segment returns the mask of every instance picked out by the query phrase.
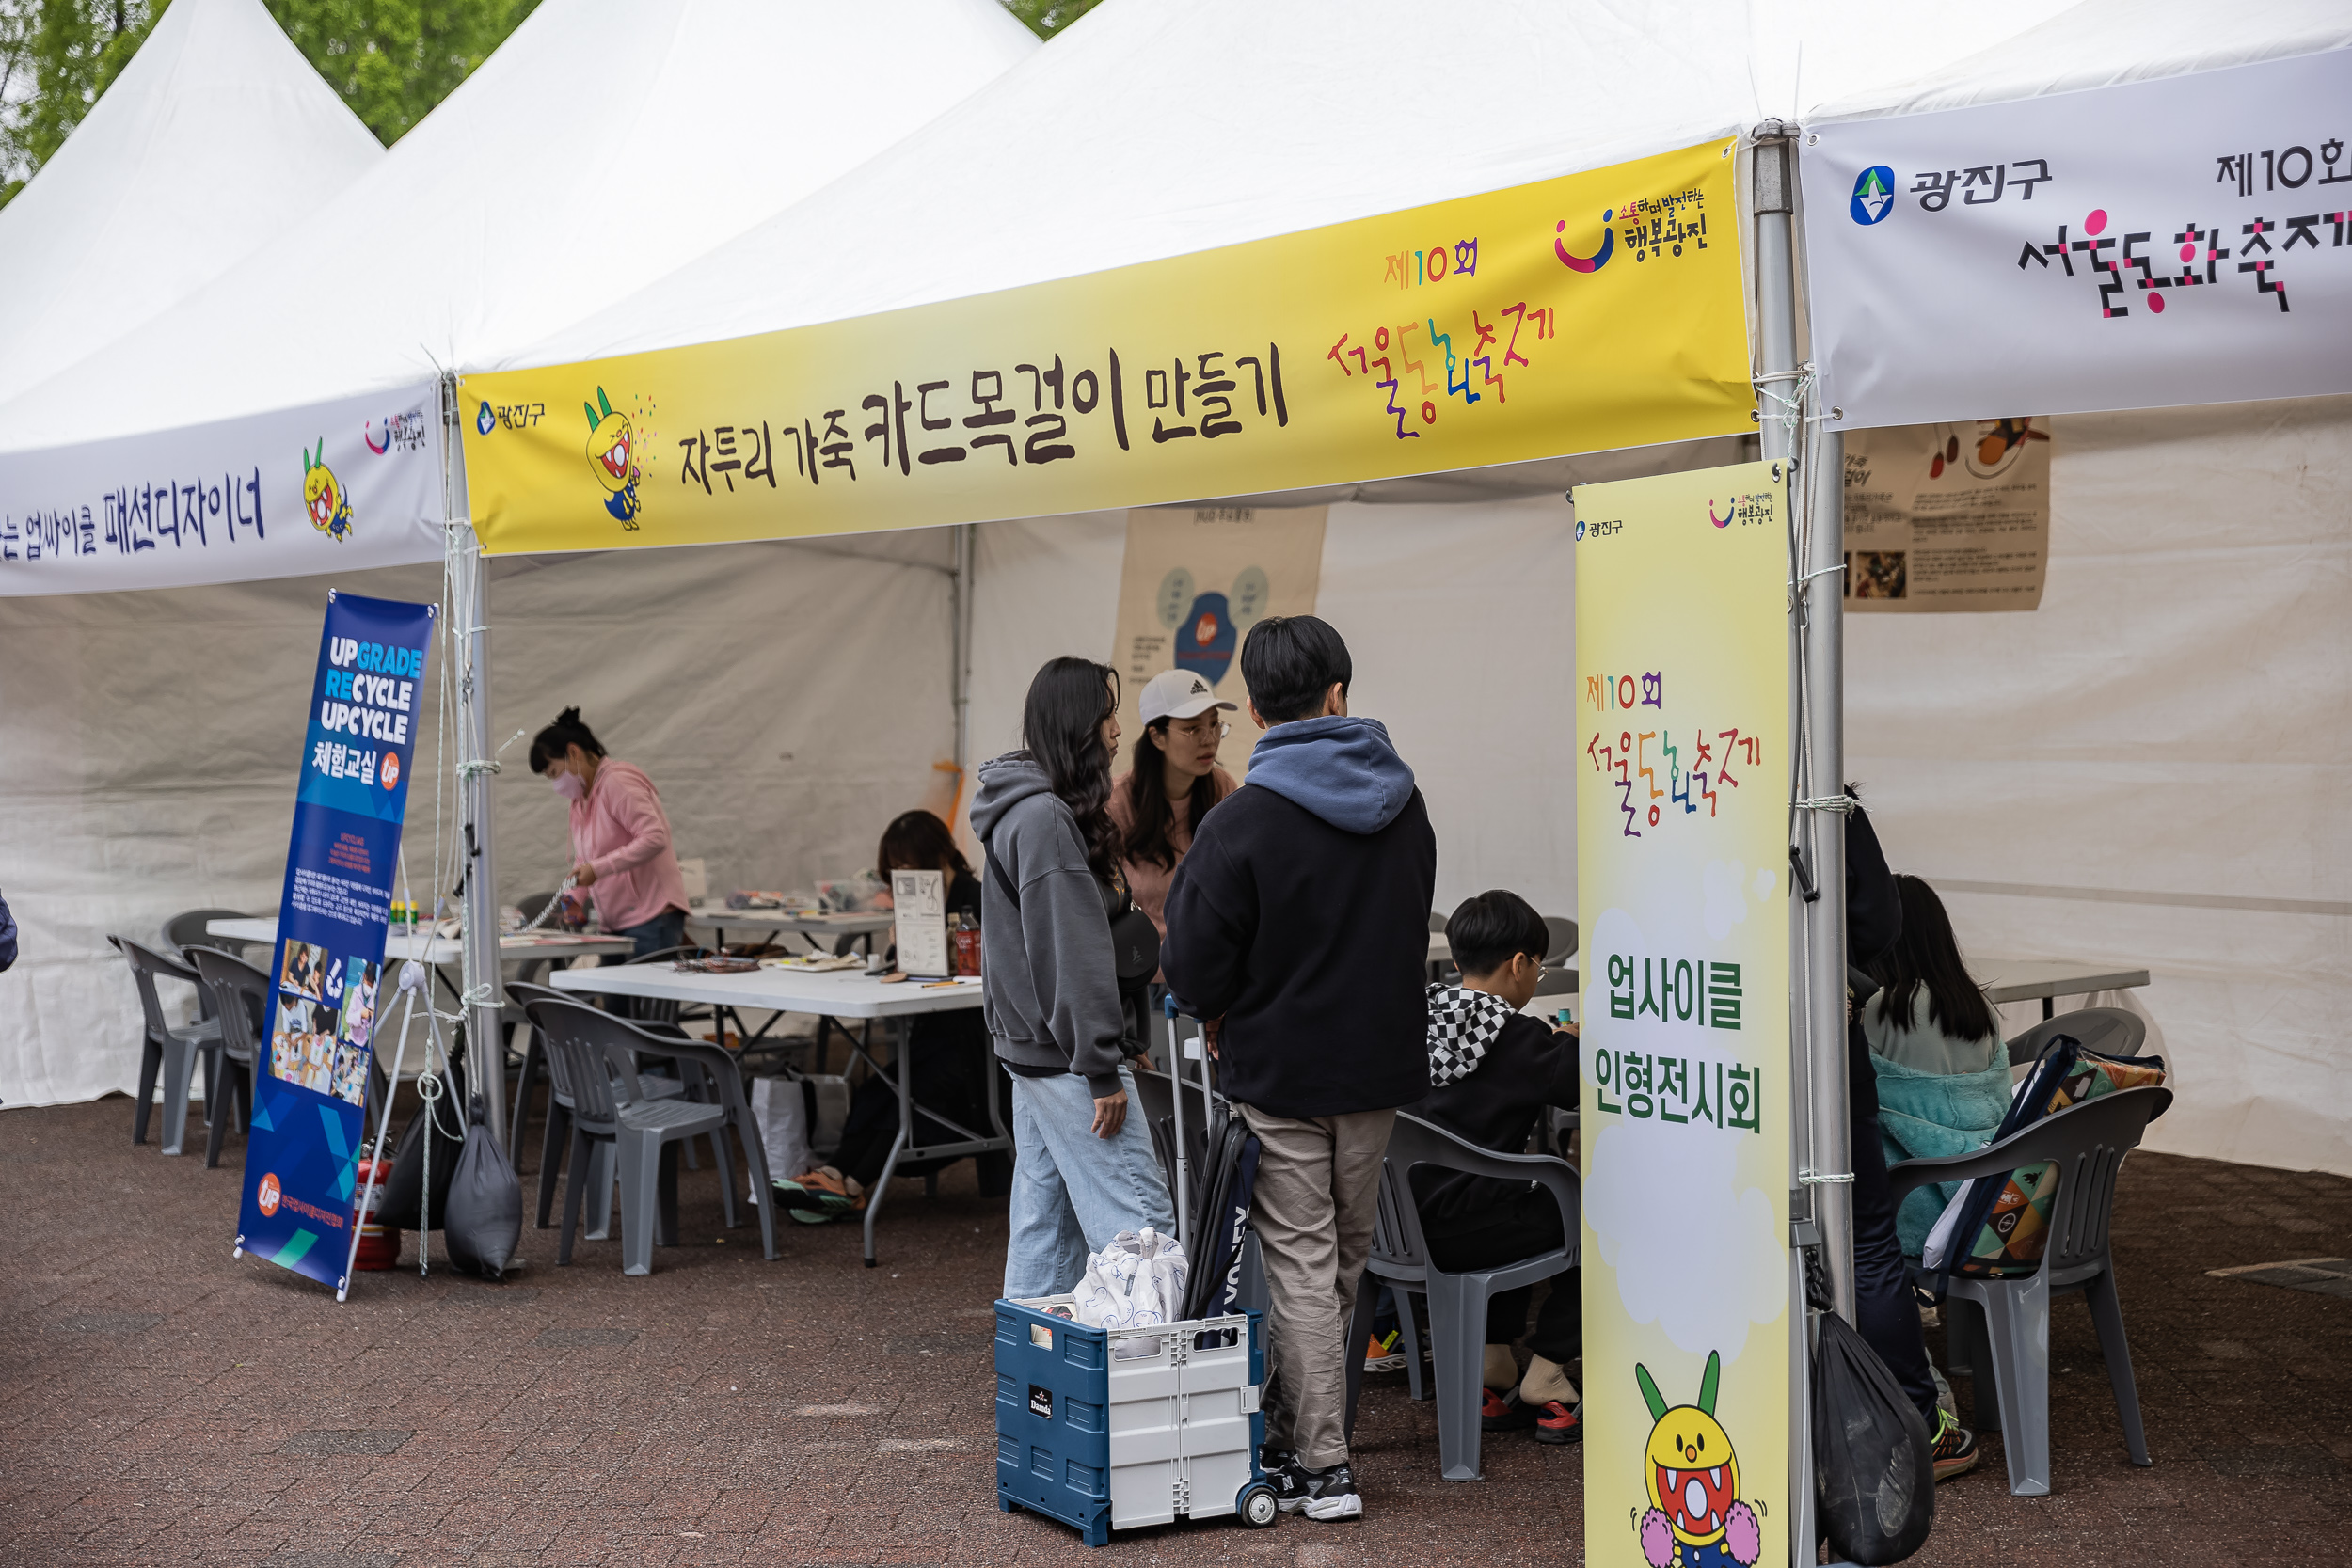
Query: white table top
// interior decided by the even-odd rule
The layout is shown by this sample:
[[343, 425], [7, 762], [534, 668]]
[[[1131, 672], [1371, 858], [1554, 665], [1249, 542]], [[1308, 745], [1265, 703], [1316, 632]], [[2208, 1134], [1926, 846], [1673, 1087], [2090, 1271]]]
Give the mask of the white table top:
[[858, 913], [811, 914], [771, 909], [730, 909], [722, 904], [709, 904], [687, 911], [687, 924], [720, 927], [751, 927], [812, 935], [865, 934], [888, 929], [896, 923], [892, 911]]
[[[501, 937], [501, 958], [509, 961], [543, 957], [551, 958], [634, 952], [634, 942], [627, 937], [548, 932]], [[387, 934], [386, 959], [416, 961], [436, 965], [453, 965], [462, 962], [462, 944], [459, 939], [445, 937], [429, 938], [395, 927]], [[234, 918], [208, 921], [208, 933], [237, 941], [276, 946], [278, 924], [275, 918]]]
[[1994, 1003], [2087, 994], [2090, 992], [2145, 987], [2152, 981], [2149, 971], [2066, 959], [1994, 958], [1978, 958], [1971, 967]]
[[550, 984], [560, 990], [598, 994], [635, 996], [739, 1008], [817, 1014], [841, 1018], [885, 1018], [980, 1006], [982, 987], [976, 977], [939, 987], [914, 978], [885, 986], [878, 977], [852, 971], [818, 972], [770, 968], [737, 974], [679, 973], [664, 962], [643, 966], [629, 965], [559, 971], [550, 975]]

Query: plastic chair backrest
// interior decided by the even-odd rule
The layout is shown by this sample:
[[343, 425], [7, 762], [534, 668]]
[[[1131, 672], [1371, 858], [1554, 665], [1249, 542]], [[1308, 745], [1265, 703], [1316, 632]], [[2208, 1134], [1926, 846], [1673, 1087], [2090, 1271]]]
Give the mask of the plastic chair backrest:
[[1422, 1165], [1514, 1181], [1532, 1180], [1548, 1188], [1560, 1207], [1564, 1236], [1572, 1247], [1580, 1232], [1580, 1187], [1574, 1166], [1550, 1156], [1501, 1154], [1483, 1148], [1437, 1125], [1406, 1113], [1398, 1113], [1382, 1166], [1379, 1214], [1375, 1227], [1374, 1255], [1385, 1262], [1409, 1267], [1427, 1267], [1429, 1255], [1410, 1181], [1412, 1169]]
[[1577, 971], [1562, 969], [1549, 969], [1539, 976], [1534, 994], [1537, 996], [1573, 995], [1580, 990], [1580, 976]]
[[160, 975], [199, 983], [194, 971], [130, 939], [116, 936], [110, 938], [124, 955], [134, 975], [148, 1030], [158, 1040], [167, 1039], [170, 1028], [155, 987], [155, 977]]
[[212, 920], [247, 918], [243, 911], [226, 909], [198, 909], [176, 914], [163, 924], [162, 932], [165, 942], [184, 955], [194, 948], [209, 948], [234, 953], [246, 944], [236, 940], [212, 935], [207, 928]]
[[576, 1120], [608, 1128], [616, 1118], [619, 1110], [603, 1048], [588, 1031], [588, 1022], [607, 1016], [575, 1000], [536, 1000], [526, 1006], [526, 1014], [542, 1037], [550, 1078], [557, 1093], [571, 1103]]
[[530, 1003], [542, 1000], [573, 1003], [580, 1001], [578, 996], [552, 987], [532, 982], [511, 980], [504, 983], [504, 989], [510, 1004], [519, 1008], [527, 1007]]
[[699, 1063], [706, 1059], [692, 1050], [695, 1043], [655, 1033], [629, 1021], [574, 1002], [544, 1005], [551, 1011], [561, 1007], [564, 1017], [558, 1028], [569, 1030], [575, 1038], [606, 1065], [602, 1089], [618, 1110], [646, 1100], [638, 1079], [637, 1053], [676, 1057], [683, 1044]]
[[2164, 1114], [2174, 1099], [2169, 1088], [2150, 1086], [2106, 1094], [2048, 1116], [2007, 1138], [1965, 1156], [1900, 1162], [1888, 1172], [1895, 1202], [1919, 1185], [1981, 1177], [2000, 1179], [2018, 1168], [2049, 1162], [2058, 1164], [2058, 1187], [2050, 1216], [2050, 1238], [2042, 1262], [2044, 1271], [2062, 1271], [2101, 1256], [2107, 1247], [2116, 1173], [2125, 1153], [2139, 1145], [2147, 1123]]
[[2072, 1036], [2084, 1049], [2106, 1056], [2137, 1056], [2147, 1037], [2147, 1022], [2141, 1015], [2122, 1008], [2103, 1006], [2078, 1009], [2041, 1022], [2008, 1043], [2009, 1060], [2011, 1067], [2029, 1064], [2038, 1058], [2056, 1036]]
[[1429, 917], [1429, 931], [1433, 934], [1444, 934], [1448, 917], [1441, 913], [1433, 911]]
[[1546, 914], [1543, 919], [1549, 933], [1549, 944], [1545, 958], [1546, 967], [1558, 967], [1579, 950], [1579, 925], [1571, 918]]
[[265, 1021], [271, 988], [268, 973], [230, 954], [198, 945], [188, 952], [199, 979], [212, 990], [222, 1029], [224, 1045], [230, 1054], [243, 1058], [258, 1057], [260, 1042], [254, 1022], [256, 1004]]
[[537, 918], [556, 895], [552, 891], [527, 894], [518, 899], [516, 906], [526, 924]]

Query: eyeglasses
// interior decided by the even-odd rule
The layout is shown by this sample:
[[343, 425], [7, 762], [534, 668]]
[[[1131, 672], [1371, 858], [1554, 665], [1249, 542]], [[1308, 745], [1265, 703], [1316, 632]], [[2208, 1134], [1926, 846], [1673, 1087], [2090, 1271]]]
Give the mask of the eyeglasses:
[[1184, 723], [1171, 722], [1169, 727], [1172, 732], [1192, 739], [1207, 738], [1212, 735], [1220, 739], [1230, 735], [1232, 727], [1229, 722], [1220, 721], [1212, 727], [1197, 723]]

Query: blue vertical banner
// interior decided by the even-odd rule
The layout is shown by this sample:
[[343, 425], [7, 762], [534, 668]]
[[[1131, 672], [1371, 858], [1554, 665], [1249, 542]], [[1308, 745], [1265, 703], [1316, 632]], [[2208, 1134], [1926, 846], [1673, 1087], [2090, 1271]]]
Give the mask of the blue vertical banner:
[[383, 982], [385, 943], [435, 606], [329, 594], [278, 924], [272, 995], [258, 1064], [237, 1246], [342, 1291], [345, 1286], [375, 1022], [391, 998]]

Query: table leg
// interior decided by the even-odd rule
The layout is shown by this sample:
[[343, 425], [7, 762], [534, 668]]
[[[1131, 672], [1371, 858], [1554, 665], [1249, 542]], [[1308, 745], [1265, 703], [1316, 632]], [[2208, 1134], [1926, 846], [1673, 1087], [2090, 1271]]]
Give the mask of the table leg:
[[891, 1020], [897, 1053], [898, 1095], [900, 1111], [899, 1127], [881, 1173], [869, 1190], [864, 1225], [865, 1262], [868, 1269], [877, 1266], [875, 1226], [878, 1212], [902, 1152], [911, 1146], [914, 1114], [911, 1087], [911, 1051], [909, 1047], [910, 1025], [905, 1019]]

